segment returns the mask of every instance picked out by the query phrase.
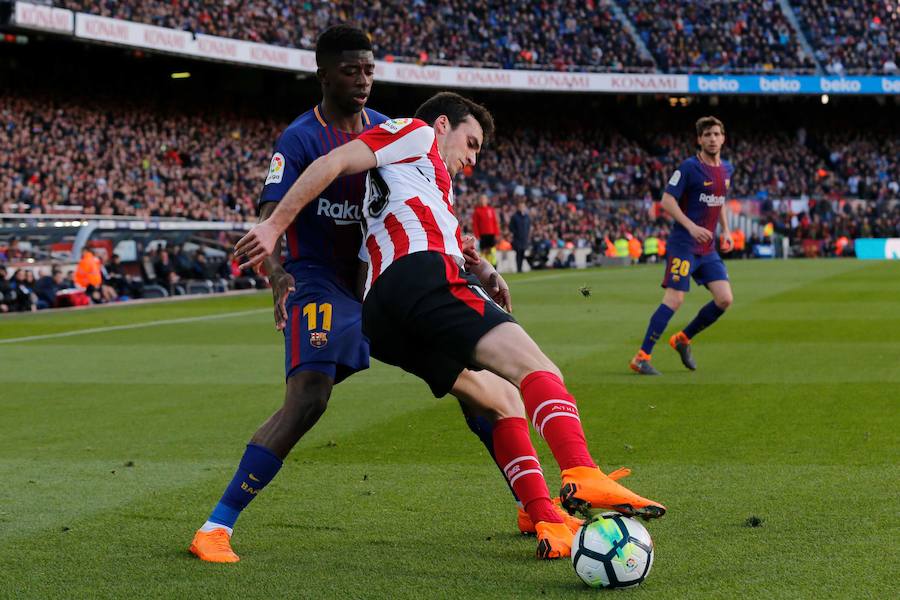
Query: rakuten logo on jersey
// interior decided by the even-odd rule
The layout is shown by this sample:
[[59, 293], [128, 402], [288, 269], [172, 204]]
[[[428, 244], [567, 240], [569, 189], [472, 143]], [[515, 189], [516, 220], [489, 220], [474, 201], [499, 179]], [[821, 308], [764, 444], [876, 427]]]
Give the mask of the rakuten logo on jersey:
[[346, 201], [342, 203], [332, 202], [325, 198], [319, 198], [317, 209], [317, 216], [329, 217], [335, 220], [335, 223], [339, 225], [356, 224], [361, 222], [361, 212], [359, 206]]
[[701, 193], [699, 197], [699, 201], [710, 206], [720, 206], [724, 205], [725, 201], [725, 196], [719, 196], [712, 194]]

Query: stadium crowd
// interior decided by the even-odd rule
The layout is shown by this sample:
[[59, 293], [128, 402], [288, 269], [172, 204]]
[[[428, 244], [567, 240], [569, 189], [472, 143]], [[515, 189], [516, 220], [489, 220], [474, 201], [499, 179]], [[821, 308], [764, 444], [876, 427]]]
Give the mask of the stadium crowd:
[[795, 28], [776, 0], [741, 0], [722, 2], [683, 0], [616, 0], [654, 58], [645, 57], [612, 8], [601, 0], [541, 2], [526, 0], [443, 0], [439, 2], [388, 0], [369, 2], [360, 0], [295, 2], [288, 0], [199, 0], [58, 0], [55, 4], [73, 10], [182, 30], [282, 46], [312, 50], [318, 33], [338, 22], [366, 23], [372, 35], [376, 58], [426, 64], [588, 71], [737, 72], [815, 72], [817, 60], [829, 73], [897, 72], [897, 57], [900, 52], [900, 17], [885, 0], [853, 0], [839, 3], [817, 0], [790, 3], [816, 56], [805, 51]]
[[854, 74], [869, 72], [896, 74], [898, 70], [897, 60], [900, 55], [900, 13], [896, 3], [883, 0], [844, 0], [838, 3], [825, 0], [804, 0], [795, 4], [797, 14], [809, 41], [815, 48], [816, 57], [828, 72], [835, 75]]
[[[251, 220], [272, 144], [282, 125], [273, 120], [218, 113], [161, 112], [136, 104], [93, 98], [91, 102], [62, 101], [38, 94], [24, 95], [0, 95], [0, 212], [63, 213], [67, 205], [84, 214], [171, 217], [222, 221]], [[550, 127], [501, 130], [475, 171], [459, 181], [458, 192], [463, 212], [481, 193], [496, 197], [495, 205], [513, 207], [521, 197], [541, 207], [539, 212], [548, 218], [536, 220], [534, 232], [544, 232], [554, 222], [556, 238], [587, 244], [595, 227], [619, 213], [603, 201], [632, 199], [649, 206], [660, 197], [669, 176], [683, 158], [695, 152], [688, 135], [654, 131], [641, 138], [560, 118]], [[875, 141], [860, 132], [813, 136], [801, 128], [793, 133], [742, 132], [736, 127], [725, 153], [737, 168], [731, 185], [735, 196], [763, 201], [791, 198], [886, 200], [900, 196], [900, 137], [888, 131]]]
[[377, 58], [408, 62], [510, 68], [537, 68], [563, 70], [652, 70], [652, 62], [641, 59], [633, 41], [606, 5], [600, 0], [543, 2], [524, 0], [443, 0], [439, 2], [386, 0], [372, 2], [309, 0], [305, 2], [282, 0], [211, 1], [133, 0], [63, 0], [57, 4], [73, 10], [206, 34], [311, 50], [319, 33], [329, 26], [342, 22], [365, 23], [372, 36]]
[[798, 72], [815, 70], [815, 62], [802, 48], [790, 23], [775, 0], [743, 0], [732, 2], [698, 2], [694, 0], [626, 0], [621, 2], [637, 28], [642, 39], [654, 55], [659, 69], [665, 72], [761, 72], [775, 70]]
[[269, 150], [280, 129], [277, 123], [257, 118], [249, 119], [227, 114], [157, 114], [149, 119], [147, 107], [111, 99], [29, 95], [0, 95], [0, 208], [9, 213], [13, 204], [31, 205], [33, 212], [49, 212], [52, 205], [72, 205], [82, 207], [83, 214], [173, 217], [224, 221], [245, 220], [251, 216], [259, 186], [259, 168], [269, 160]]

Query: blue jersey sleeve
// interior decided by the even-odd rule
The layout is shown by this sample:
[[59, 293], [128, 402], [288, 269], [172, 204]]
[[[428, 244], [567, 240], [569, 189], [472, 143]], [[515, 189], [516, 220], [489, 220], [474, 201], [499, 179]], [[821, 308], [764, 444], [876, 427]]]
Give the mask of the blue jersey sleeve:
[[263, 190], [260, 196], [259, 205], [268, 202], [279, 202], [284, 196], [310, 162], [307, 152], [301, 139], [292, 130], [286, 130], [276, 144], [274, 153], [271, 159]]
[[686, 187], [690, 173], [690, 169], [687, 168], [686, 160], [673, 172], [665, 188], [665, 192], [673, 196], [676, 200], [680, 200]]

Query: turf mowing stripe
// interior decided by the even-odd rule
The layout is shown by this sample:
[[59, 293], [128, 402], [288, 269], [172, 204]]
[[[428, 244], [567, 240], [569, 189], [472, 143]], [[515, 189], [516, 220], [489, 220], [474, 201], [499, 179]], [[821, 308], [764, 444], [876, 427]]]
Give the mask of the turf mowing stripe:
[[73, 331], [6, 339], [0, 340], [0, 344], [5, 344], [21, 342], [26, 342], [95, 333], [102, 333], [121, 330], [135, 329], [154, 326], [175, 324], [204, 321], [230, 317], [245, 316], [253, 314], [271, 312], [271, 308], [265, 308], [217, 314], [153, 321], [124, 325], [82, 329]]

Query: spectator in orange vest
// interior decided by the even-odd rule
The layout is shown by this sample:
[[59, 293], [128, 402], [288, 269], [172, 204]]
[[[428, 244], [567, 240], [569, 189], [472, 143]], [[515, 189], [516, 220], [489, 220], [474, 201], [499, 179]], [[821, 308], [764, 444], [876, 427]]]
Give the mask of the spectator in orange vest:
[[848, 237], [842, 235], [836, 240], [835, 247], [835, 252], [836, 256], [843, 256], [848, 246], [850, 241]]
[[740, 229], [735, 229], [732, 233], [733, 242], [734, 246], [733, 247], [734, 255], [740, 258], [745, 258], [746, 238], [744, 232]]
[[628, 242], [629, 254], [630, 258], [634, 264], [638, 263], [643, 252], [642, 244], [640, 240], [635, 236], [631, 236]]
[[659, 244], [659, 248], [658, 255], [660, 258], [665, 257], [666, 253], [666, 242], [664, 237], [660, 237]]
[[99, 259], [87, 248], [83, 248], [80, 261], [78, 264], [73, 278], [76, 285], [91, 292], [91, 288], [99, 289], [102, 283], [101, 264]]
[[609, 239], [608, 235], [604, 235], [604, 240], [606, 248], [605, 251], [605, 256], [614, 258], [618, 256], [614, 243]]

